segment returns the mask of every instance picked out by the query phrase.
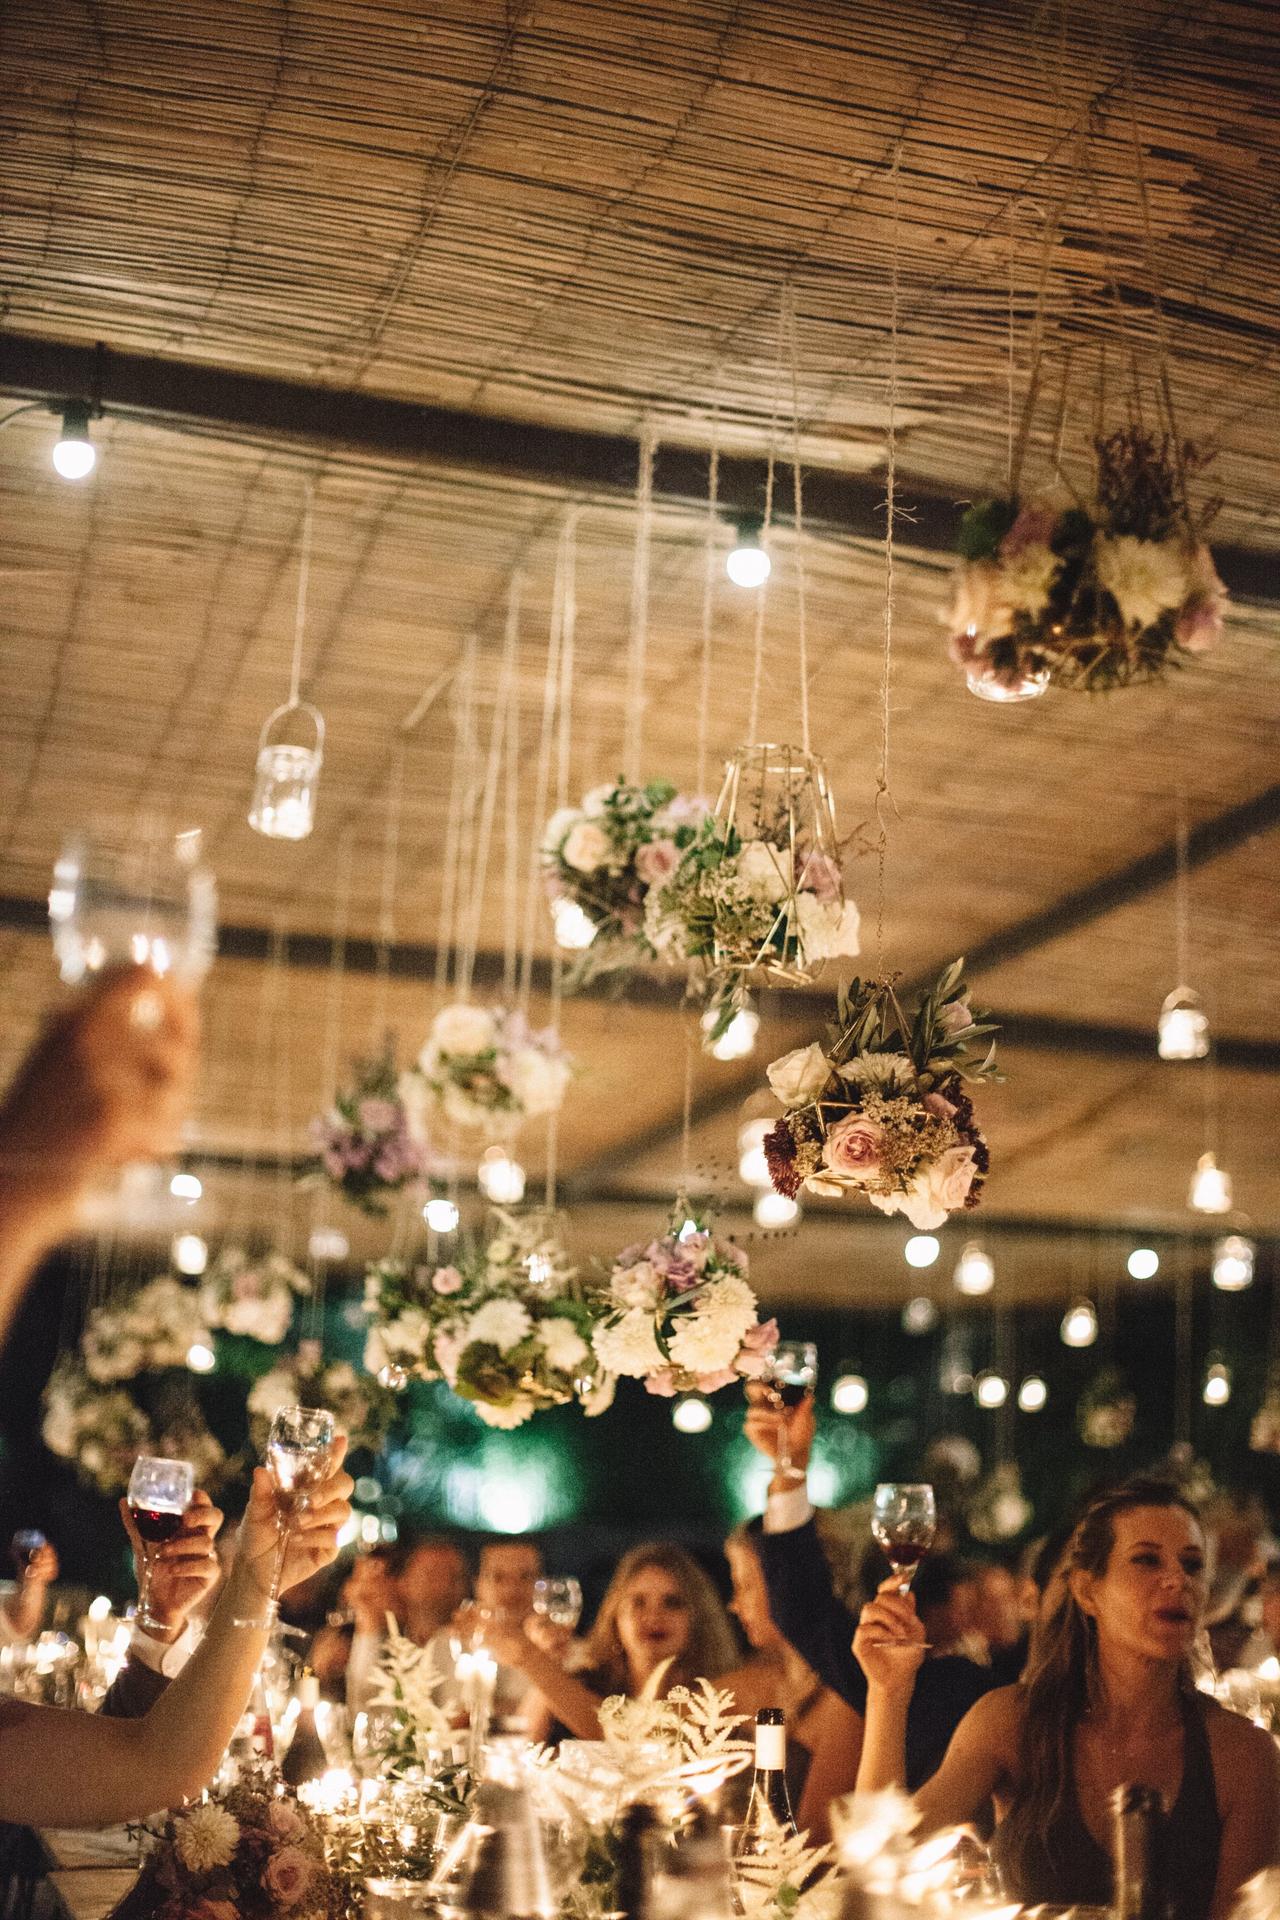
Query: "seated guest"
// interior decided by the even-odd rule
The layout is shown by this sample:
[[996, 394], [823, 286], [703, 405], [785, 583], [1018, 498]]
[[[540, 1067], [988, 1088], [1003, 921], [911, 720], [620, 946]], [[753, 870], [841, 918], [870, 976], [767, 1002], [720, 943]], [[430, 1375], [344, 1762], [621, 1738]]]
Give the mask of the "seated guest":
[[347, 1669], [347, 1703], [352, 1714], [366, 1707], [375, 1688], [377, 1664], [386, 1631], [387, 1614], [391, 1614], [401, 1632], [419, 1646], [428, 1646], [452, 1621], [468, 1591], [467, 1563], [458, 1544], [444, 1535], [421, 1535], [401, 1541], [390, 1554], [374, 1553], [358, 1556], [346, 1586], [347, 1603], [353, 1610], [355, 1628]]
[[[1195, 1689], [1193, 1659], [1207, 1600], [1205, 1537], [1194, 1507], [1167, 1482], [1135, 1480], [1092, 1501], [1075, 1530], [1035, 1631], [1023, 1679], [985, 1695], [963, 1719], [938, 1771], [916, 1792], [924, 1833], [968, 1820], [990, 1798], [998, 1816], [992, 1847], [1009, 1898], [1026, 1904], [1111, 1906], [1113, 1898], [1110, 1800], [1117, 1786], [1136, 1782], [1160, 1790], [1170, 1811], [1165, 1831], [1162, 1900], [1174, 1920], [1222, 1920], [1244, 1881], [1280, 1860], [1280, 1756], [1271, 1737]], [[922, 1664], [924, 1631], [912, 1599], [887, 1584], [862, 1613], [854, 1646], [868, 1679], [866, 1727], [857, 1787], [873, 1791], [902, 1784], [908, 1703]]]
[[[857, 1617], [835, 1594], [805, 1485], [774, 1473], [758, 1547], [772, 1614], [779, 1630], [824, 1683], [859, 1714], [865, 1713], [868, 1683], [852, 1646]], [[965, 1658], [942, 1654], [927, 1661], [911, 1701], [907, 1729], [907, 1785], [916, 1786], [936, 1770], [953, 1732], [972, 1705], [993, 1683], [990, 1671]], [[766, 1404], [759, 1388], [752, 1387], [745, 1433], [757, 1450], [776, 1462], [785, 1425], [791, 1463], [802, 1471], [807, 1465], [815, 1428], [812, 1397], [791, 1409], [776, 1410]]]
[[615, 1694], [638, 1695], [666, 1662], [661, 1691], [705, 1677], [714, 1681], [730, 1669], [735, 1657], [733, 1636], [725, 1611], [709, 1578], [686, 1551], [662, 1542], [632, 1548], [618, 1564], [587, 1640], [591, 1664], [580, 1673], [568, 1673], [552, 1654], [537, 1646], [524, 1628], [495, 1621], [486, 1631], [486, 1643], [502, 1663], [520, 1669], [542, 1698], [531, 1702], [526, 1721], [533, 1738], [559, 1738], [567, 1732], [582, 1740], [601, 1738], [598, 1710], [602, 1699]]
[[[474, 1601], [461, 1605], [450, 1627], [443, 1629], [429, 1642], [433, 1663], [443, 1678], [440, 1699], [447, 1709], [461, 1704], [454, 1672], [457, 1647], [464, 1642], [489, 1645], [492, 1625], [521, 1628], [528, 1621], [531, 1635], [548, 1651], [546, 1638], [537, 1632], [531, 1617], [536, 1583], [542, 1573], [542, 1553], [535, 1541], [508, 1538], [486, 1542], [481, 1548], [474, 1586]], [[532, 1687], [524, 1672], [499, 1660], [491, 1710], [494, 1727], [519, 1722]]]
[[49, 1586], [58, 1579], [59, 1563], [55, 1548], [43, 1539], [21, 1566], [18, 1579], [0, 1606], [0, 1646], [31, 1641], [40, 1632]]
[[[785, 1714], [788, 1785], [799, 1825], [816, 1845], [830, 1839], [830, 1802], [854, 1788], [862, 1738], [861, 1717], [821, 1682], [780, 1633], [772, 1617], [753, 1530], [739, 1526], [726, 1540], [725, 1549], [734, 1588], [729, 1607], [738, 1619], [752, 1649], [751, 1658], [718, 1678], [717, 1685], [732, 1694], [738, 1711], [752, 1718], [764, 1708], [778, 1708]], [[745, 1789], [750, 1774], [741, 1777]]]
[[[136, 1718], [146, 1713], [189, 1658], [193, 1640], [190, 1622], [221, 1580], [221, 1568], [213, 1545], [224, 1516], [203, 1490], [195, 1490], [178, 1535], [152, 1550], [149, 1611], [162, 1628], [133, 1625], [125, 1663], [102, 1701], [100, 1712], [122, 1718]], [[142, 1561], [142, 1544], [127, 1502], [121, 1499], [120, 1510], [137, 1565]]]

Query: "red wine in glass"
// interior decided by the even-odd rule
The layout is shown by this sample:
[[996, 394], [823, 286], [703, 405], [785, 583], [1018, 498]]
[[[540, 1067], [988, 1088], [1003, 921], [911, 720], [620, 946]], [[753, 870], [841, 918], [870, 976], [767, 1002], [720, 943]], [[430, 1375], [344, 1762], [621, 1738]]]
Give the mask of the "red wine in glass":
[[872, 1508], [871, 1531], [897, 1577], [898, 1589], [904, 1595], [909, 1592], [918, 1566], [933, 1544], [937, 1521], [934, 1493], [931, 1485], [904, 1483], [883, 1483], [876, 1488]]
[[158, 1545], [177, 1537], [181, 1530], [183, 1521], [183, 1512], [155, 1507], [146, 1507], [130, 1503], [130, 1510], [140, 1538], [149, 1545]]
[[134, 1463], [127, 1494], [128, 1506], [137, 1526], [142, 1546], [137, 1620], [144, 1630], [166, 1631], [169, 1623], [153, 1614], [151, 1604], [151, 1581], [156, 1548], [178, 1534], [194, 1491], [194, 1471], [190, 1463], [172, 1458], [142, 1455]]

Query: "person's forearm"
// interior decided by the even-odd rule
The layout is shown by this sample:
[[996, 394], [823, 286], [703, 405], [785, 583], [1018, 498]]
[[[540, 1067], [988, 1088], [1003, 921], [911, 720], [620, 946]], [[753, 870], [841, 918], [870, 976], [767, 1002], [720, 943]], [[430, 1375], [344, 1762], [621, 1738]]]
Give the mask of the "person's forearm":
[[22, 1582], [6, 1602], [5, 1613], [10, 1629], [15, 1638], [25, 1640], [32, 1638], [38, 1630], [44, 1610], [47, 1589], [43, 1584], [32, 1582]]
[[598, 1713], [601, 1699], [573, 1675], [568, 1673], [554, 1660], [529, 1642], [527, 1651], [521, 1650], [519, 1667], [546, 1702], [554, 1715], [579, 1739], [596, 1742], [602, 1737]]
[[906, 1776], [905, 1752], [907, 1719], [911, 1695], [898, 1693], [888, 1695], [875, 1688], [868, 1688], [862, 1750], [857, 1776], [857, 1792], [877, 1791], [892, 1787], [905, 1788]]

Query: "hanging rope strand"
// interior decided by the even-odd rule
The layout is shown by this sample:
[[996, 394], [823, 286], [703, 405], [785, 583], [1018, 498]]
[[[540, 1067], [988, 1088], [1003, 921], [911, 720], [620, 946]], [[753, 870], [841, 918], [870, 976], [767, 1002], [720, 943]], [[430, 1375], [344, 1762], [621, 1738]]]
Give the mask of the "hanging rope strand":
[[533, 821], [529, 844], [529, 862], [526, 880], [518, 991], [519, 1005], [527, 1013], [531, 996], [533, 961], [538, 922], [538, 911], [543, 892], [543, 840], [549, 809], [552, 749], [555, 732], [564, 602], [565, 532], [563, 527], [557, 546], [536, 763]]
[[458, 919], [461, 899], [462, 826], [466, 804], [466, 788], [470, 767], [474, 690], [476, 641], [473, 633], [465, 642], [453, 701], [454, 740], [444, 850], [435, 985], [442, 994], [456, 977], [459, 959]]
[[395, 941], [395, 903], [406, 744], [402, 737], [395, 751], [388, 788], [384, 834], [372, 1027], [372, 1044], [377, 1049], [386, 1035], [388, 1011], [388, 989], [391, 949]]
[[[576, 633], [576, 537], [580, 509], [572, 507], [566, 517], [562, 542], [562, 574], [560, 624], [560, 671], [556, 779], [556, 809], [567, 806], [569, 787], [573, 680]], [[546, 1140], [545, 1204], [549, 1210], [555, 1207], [558, 1170], [558, 1114], [554, 1111], [549, 1115]], [[557, 949], [551, 963], [551, 1025], [558, 1036], [560, 1030], [564, 961]]]
[[899, 169], [901, 148], [895, 149], [891, 170], [892, 212], [889, 353], [887, 388], [885, 532], [885, 582], [881, 697], [881, 739], [875, 805], [878, 827], [877, 854], [877, 913], [876, 922], [877, 972], [883, 975], [885, 966], [884, 934], [888, 837], [888, 810], [891, 804], [890, 781], [890, 706], [894, 603], [894, 530], [896, 466], [896, 418], [898, 387], [899, 255]]
[[624, 734], [624, 776], [628, 783], [637, 784], [641, 774], [648, 622], [653, 473], [656, 443], [652, 424], [646, 420], [640, 434], [636, 498], [636, 529], [630, 609], [630, 630]]
[[807, 754], [810, 750], [809, 676], [806, 613], [806, 582], [799, 402], [797, 319], [794, 284], [787, 282], [785, 304], [790, 363], [794, 532], [797, 591], [797, 639], [802, 750]]
[[[766, 472], [765, 504], [761, 536], [761, 541], [767, 552], [773, 516], [777, 429], [784, 343], [784, 320], [781, 299], [775, 361]], [[768, 582], [767, 578], [756, 590], [757, 597], [753, 644], [753, 669], [747, 738], [750, 744], [758, 742], [760, 702], [763, 678], [764, 643]]]
[[506, 727], [509, 677], [513, 671], [518, 633], [522, 577], [518, 571], [513, 574], [509, 588], [506, 626], [494, 703], [479, 819], [475, 837], [470, 899], [459, 985], [462, 999], [470, 996], [482, 917], [489, 856], [503, 760], [503, 746]]
[[519, 676], [517, 655], [507, 686], [504, 793], [503, 974], [504, 1002], [510, 1006], [515, 997], [519, 946], [519, 878], [520, 858], [519, 829], [519, 761], [520, 739]]
[[305, 484], [303, 520], [298, 568], [289, 703], [290, 708], [298, 705], [300, 697], [302, 660], [306, 622], [313, 524], [314, 488], [312, 481], [308, 479]]
[[697, 728], [697, 759], [696, 794], [701, 797], [706, 791], [714, 603], [718, 553], [717, 549], [719, 473], [719, 402], [718, 393], [713, 406], [708, 472], [708, 490], [701, 630], [701, 650]]

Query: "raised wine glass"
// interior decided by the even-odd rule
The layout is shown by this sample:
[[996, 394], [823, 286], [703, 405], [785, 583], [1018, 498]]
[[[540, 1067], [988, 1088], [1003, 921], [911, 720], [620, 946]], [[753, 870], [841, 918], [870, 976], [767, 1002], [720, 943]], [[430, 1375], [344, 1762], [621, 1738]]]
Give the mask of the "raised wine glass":
[[195, 829], [178, 831], [150, 816], [101, 820], [67, 834], [56, 862], [49, 897], [49, 912], [55, 953], [62, 979], [73, 986], [114, 965], [140, 964], [189, 984], [197, 983], [209, 968], [216, 944], [216, 894], [213, 876], [201, 862], [201, 834]]
[[19, 1578], [23, 1578], [39, 1550], [47, 1544], [46, 1536], [38, 1529], [19, 1529], [13, 1534], [10, 1544], [10, 1556]]
[[579, 1580], [570, 1576], [542, 1577], [535, 1582], [533, 1605], [534, 1612], [556, 1627], [571, 1629], [577, 1626], [582, 1613], [583, 1597]]
[[904, 1595], [910, 1591], [918, 1565], [933, 1544], [937, 1522], [935, 1497], [931, 1484], [883, 1483], [876, 1487], [872, 1507], [871, 1531], [898, 1579], [898, 1591]]
[[[813, 1342], [780, 1342], [766, 1357], [763, 1371], [760, 1378], [771, 1405], [781, 1412], [798, 1406], [814, 1391], [817, 1377], [817, 1348]], [[792, 1465], [786, 1421], [779, 1420], [780, 1445], [776, 1463], [779, 1473], [785, 1478], [799, 1481], [804, 1474]]]
[[133, 1465], [127, 1496], [129, 1508], [142, 1545], [137, 1622], [144, 1630], [167, 1632], [170, 1623], [155, 1617], [151, 1611], [151, 1584], [155, 1548], [178, 1535], [194, 1490], [194, 1470], [189, 1462], [163, 1457], [140, 1455]]
[[289, 1405], [276, 1411], [265, 1448], [265, 1463], [274, 1486], [278, 1539], [264, 1614], [257, 1619], [236, 1621], [237, 1626], [273, 1627], [278, 1615], [278, 1599], [293, 1518], [307, 1507], [312, 1491], [330, 1476], [336, 1423], [328, 1410]]

